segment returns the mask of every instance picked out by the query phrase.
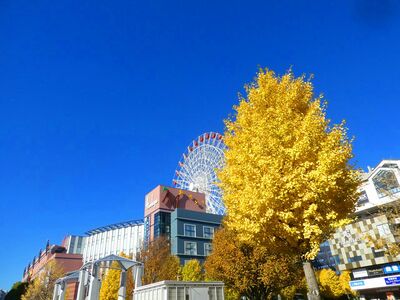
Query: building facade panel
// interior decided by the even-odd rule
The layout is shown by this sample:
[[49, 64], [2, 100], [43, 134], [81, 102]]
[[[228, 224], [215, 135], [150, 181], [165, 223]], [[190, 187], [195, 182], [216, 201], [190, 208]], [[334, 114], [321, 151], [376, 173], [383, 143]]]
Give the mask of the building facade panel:
[[83, 254], [84, 263], [101, 258], [108, 255], [113, 254], [118, 255], [122, 252], [134, 258], [136, 258], [142, 247], [144, 231], [143, 220], [135, 220], [106, 226], [91, 230], [87, 232], [86, 242]]
[[144, 239], [145, 243], [149, 242], [162, 235], [170, 236], [170, 232], [171, 212], [178, 208], [193, 211], [206, 212], [205, 195], [201, 193], [158, 185], [158, 186], [148, 193], [145, 197], [144, 226]]
[[205, 259], [212, 251], [212, 241], [215, 231], [220, 227], [223, 216], [201, 212], [197, 212], [180, 209], [176, 209], [171, 215], [171, 253], [179, 257], [181, 264], [185, 264], [185, 262], [191, 259], [196, 259], [203, 263]]
[[355, 209], [354, 222], [338, 229], [329, 241], [331, 252], [337, 263], [338, 271], [350, 271], [352, 279], [350, 284], [353, 289], [359, 291], [361, 299], [400, 299], [400, 256], [393, 256], [389, 254], [388, 249], [390, 244], [399, 242], [399, 228], [400, 218], [386, 213], [390, 207], [400, 207], [400, 160], [382, 160], [375, 169], [369, 169], [368, 173], [363, 174], [362, 184], [359, 190], [360, 197]]

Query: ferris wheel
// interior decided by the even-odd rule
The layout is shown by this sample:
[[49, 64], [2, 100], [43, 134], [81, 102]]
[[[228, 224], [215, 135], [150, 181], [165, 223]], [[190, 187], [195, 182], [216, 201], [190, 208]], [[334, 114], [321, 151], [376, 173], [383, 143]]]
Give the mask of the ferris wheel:
[[201, 135], [187, 147], [187, 152], [183, 154], [183, 158], [178, 165], [173, 183], [177, 188], [203, 193], [205, 193], [207, 212], [221, 215], [225, 214], [225, 207], [222, 201], [222, 193], [220, 189], [217, 185], [218, 179], [216, 175], [217, 170], [222, 168], [225, 163], [224, 151], [226, 147], [223, 141], [223, 137], [220, 133], [210, 132]]

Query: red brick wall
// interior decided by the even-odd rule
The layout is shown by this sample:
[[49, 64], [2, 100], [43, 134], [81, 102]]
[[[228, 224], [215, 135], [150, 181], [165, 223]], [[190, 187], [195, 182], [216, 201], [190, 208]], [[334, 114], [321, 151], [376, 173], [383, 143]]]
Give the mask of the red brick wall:
[[[40, 272], [44, 267], [48, 263], [54, 259], [58, 265], [62, 268], [65, 273], [77, 270], [82, 266], [82, 255], [78, 254], [55, 253], [53, 254], [49, 253], [45, 254], [45, 253], [41, 256], [40, 260], [36, 263], [35, 263], [34, 267], [30, 268], [28, 272], [29, 274], [29, 279], [32, 280], [37, 277]], [[28, 279], [26, 275], [23, 279], [23, 281], [27, 281]]]

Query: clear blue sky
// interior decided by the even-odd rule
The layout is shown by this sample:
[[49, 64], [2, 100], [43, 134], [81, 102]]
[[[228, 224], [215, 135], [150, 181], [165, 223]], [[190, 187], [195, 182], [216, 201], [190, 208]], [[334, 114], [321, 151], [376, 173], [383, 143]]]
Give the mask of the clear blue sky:
[[363, 168], [376, 165], [382, 158], [400, 158], [400, 128], [399, 124], [400, 94], [400, 14], [399, 0], [293, 1], [116, 1], [86, 0], [32, 1], [4, 0], [0, 3], [0, 163], [0, 288], [8, 289], [13, 282], [21, 278], [23, 269], [48, 239], [58, 244], [66, 234], [83, 234], [86, 230], [111, 223], [142, 217], [144, 194], [158, 184], [170, 184], [179, 158], [191, 140], [206, 131], [223, 131], [222, 120], [231, 113], [244, 84], [252, 80], [259, 66], [268, 67], [281, 74], [291, 66], [296, 74], [314, 73], [316, 90], [324, 93], [329, 102], [328, 116], [336, 122], [345, 119], [355, 140], [356, 164]]

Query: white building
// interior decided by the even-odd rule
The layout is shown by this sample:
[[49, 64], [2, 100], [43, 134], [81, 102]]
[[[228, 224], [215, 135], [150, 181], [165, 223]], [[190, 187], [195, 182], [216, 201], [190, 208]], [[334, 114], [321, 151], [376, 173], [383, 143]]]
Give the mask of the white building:
[[69, 235], [65, 237], [62, 243], [62, 246], [66, 248], [66, 253], [71, 254], [83, 254], [83, 252], [85, 244], [86, 237], [83, 236]]
[[119, 255], [122, 252], [135, 258], [140, 251], [142, 247], [144, 232], [143, 220], [135, 220], [133, 221], [123, 222], [94, 229], [86, 232], [87, 236], [85, 239], [83, 253], [83, 262], [85, 263], [89, 261], [101, 258], [111, 254]]
[[[368, 173], [363, 174], [363, 181], [360, 188], [361, 196], [357, 204], [355, 215], [355, 221], [337, 230], [329, 241], [331, 252], [337, 264], [337, 268], [341, 271], [347, 270], [351, 272], [352, 281], [350, 283], [351, 288], [358, 291], [361, 299], [400, 299], [400, 256], [395, 257], [388, 254], [387, 247], [390, 243], [399, 242], [398, 229], [400, 218], [386, 215], [383, 206], [395, 201], [400, 201], [400, 160], [382, 160], [375, 169], [369, 169]], [[386, 241], [383, 246], [371, 243], [369, 239]]]
[[400, 160], [384, 160], [379, 163], [377, 167], [368, 171], [368, 173], [363, 173], [363, 183], [360, 189], [361, 193], [361, 197], [358, 202], [356, 213], [361, 212], [396, 200], [400, 198]]

